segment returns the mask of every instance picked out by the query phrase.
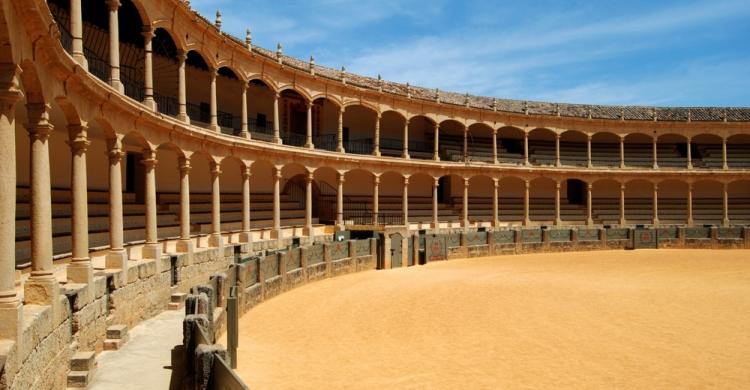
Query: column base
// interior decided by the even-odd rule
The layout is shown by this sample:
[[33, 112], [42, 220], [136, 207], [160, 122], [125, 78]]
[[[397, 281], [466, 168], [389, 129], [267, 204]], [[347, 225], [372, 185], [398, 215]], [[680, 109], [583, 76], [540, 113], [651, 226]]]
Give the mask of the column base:
[[128, 257], [127, 252], [123, 249], [118, 250], [111, 250], [105, 257], [105, 268], [110, 269], [120, 269], [121, 280], [122, 284], [127, 284]]
[[88, 257], [87, 259], [76, 259], [72, 260], [70, 264], [68, 264], [66, 270], [67, 278], [69, 282], [88, 284], [93, 283], [93, 269], [91, 261]]
[[337, 152], [340, 153], [346, 153], [344, 148], [342, 147], [337, 147]]
[[661, 223], [660, 222], [658, 218], [654, 218], [652, 221], [652, 225], [657, 226]]
[[181, 239], [176, 242], [176, 251], [182, 253], [188, 253], [191, 257], [194, 250], [194, 244], [192, 240], [186, 239]]
[[438, 155], [434, 155], [433, 157], [433, 161], [440, 161], [440, 157]]
[[273, 137], [272, 142], [276, 144], [283, 144], [282, 139], [279, 137]]
[[247, 131], [242, 131], [239, 133], [239, 137], [242, 138], [250, 139], [250, 133]]
[[150, 244], [145, 244], [142, 249], [142, 259], [151, 259], [160, 260], [162, 253], [162, 245], [155, 243]]
[[311, 142], [306, 142], [304, 146], [305, 148], [310, 149], [314, 149], [315, 147], [313, 143]]
[[619, 221], [619, 225], [623, 226], [626, 225], [627, 225], [627, 223], [626, 219], [620, 219]]
[[688, 227], [692, 227], [694, 225], [694, 221], [691, 217], [690, 219], [688, 219], [686, 223]]
[[78, 62], [81, 67], [85, 70], [88, 70], [88, 64], [87, 60], [83, 54], [84, 53], [73, 53], [72, 56], [76, 62]]
[[433, 222], [435, 221], [431, 222], [430, 227], [433, 229], [438, 229], [439, 227], [439, 222]]
[[120, 80], [111, 80], [110, 83], [111, 86], [116, 90], [121, 93], [124, 93], [124, 87]]
[[181, 121], [182, 121], [187, 124], [190, 124], [191, 122], [190, 117], [185, 113], [181, 113], [176, 117]]
[[523, 226], [530, 226], [531, 224], [531, 220], [527, 218], [528, 219], [524, 219], [522, 223]]
[[723, 219], [722, 224], [723, 227], [727, 227], [730, 226], [730, 220], [728, 219]]
[[410, 155], [407, 153], [403, 154], [402, 153], [402, 158], [405, 159], [410, 159]]
[[588, 226], [590, 226], [594, 224], [594, 223], [593, 219], [589, 219], [591, 218], [587, 219], [586, 224]]
[[381, 153], [379, 149], [376, 149], [373, 153], [374, 156], [379, 157], [381, 156]]
[[562, 224], [562, 222], [560, 218], [556, 218], [558, 219], [555, 219], [554, 224], [556, 226], [561, 226]]
[[222, 247], [223, 245], [223, 238], [221, 234], [215, 233], [208, 236], [208, 243], [209, 247]]
[[302, 234], [309, 237], [313, 237], [314, 235], [314, 228], [312, 227], [307, 227], [303, 228]]
[[240, 232], [238, 236], [238, 241], [241, 243], [252, 243], [253, 241], [252, 233], [248, 231], [246, 232]]
[[142, 103], [153, 111], [156, 112], [158, 111], [158, 108], [156, 103], [152, 96], [149, 96], [145, 97], [143, 102]]
[[18, 297], [14, 294], [12, 297], [0, 298], [0, 339], [6, 339], [15, 341], [19, 340], [22, 334], [23, 314], [23, 307]]
[[270, 233], [270, 238], [275, 240], [283, 238], [283, 235], [281, 229], [272, 229]]
[[24, 284], [24, 304], [49, 305], [53, 306], [57, 304], [60, 291], [59, 284], [56, 278], [52, 275], [48, 275], [36, 276], [32, 275]]
[[216, 132], [220, 132], [220, 127], [216, 124], [210, 124], [208, 127], [209, 130]]

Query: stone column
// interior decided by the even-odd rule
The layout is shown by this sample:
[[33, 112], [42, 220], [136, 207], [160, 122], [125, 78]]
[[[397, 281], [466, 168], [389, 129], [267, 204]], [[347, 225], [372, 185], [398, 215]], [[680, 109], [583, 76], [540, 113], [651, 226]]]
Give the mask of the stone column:
[[190, 119], [187, 113], [186, 83], [185, 67], [186, 65], [187, 53], [183, 51], [178, 51], [177, 55], [178, 65], [178, 99], [179, 109], [178, 118], [186, 123], [190, 124]]
[[560, 134], [556, 134], [555, 145], [555, 164], [556, 168], [561, 166], [560, 153], [560, 140], [561, 136]]
[[657, 169], [659, 168], [658, 163], [658, 140], [656, 136], [654, 136], [652, 145], [653, 153], [652, 160], [653, 158], [653, 169]]
[[433, 160], [436, 161], [440, 161], [439, 152], [439, 124], [436, 122], [434, 125], [434, 141]]
[[403, 181], [402, 207], [403, 209], [403, 221], [408, 230], [409, 227], [408, 196], [409, 176], [404, 176]]
[[432, 199], [432, 228], [435, 229], [439, 228], [438, 200], [439, 182], [440, 178], [434, 178], [433, 184]]
[[654, 182], [653, 187], [653, 222], [652, 222], [654, 226], [658, 226], [659, 224], [658, 211], [658, 184]]
[[241, 130], [239, 135], [240, 137], [250, 139], [251, 137], [249, 129], [248, 120], [247, 94], [248, 92], [248, 83], [243, 81], [241, 84]]
[[373, 175], [373, 222], [376, 226], [378, 224], [379, 204], [379, 191], [380, 175]]
[[83, 33], [82, 10], [81, 0], [70, 0], [70, 30], [72, 41], [72, 57], [82, 66], [84, 70], [88, 70], [87, 61], [84, 55], [83, 48]]
[[281, 167], [276, 166], [273, 170], [274, 187], [273, 188], [273, 229], [271, 233], [271, 237], [277, 239], [282, 238], [281, 226], [281, 222], [280, 191], [280, 182], [282, 178], [282, 171]]
[[211, 231], [209, 238], [209, 246], [214, 247], [223, 247], [223, 239], [221, 233], [221, 203], [220, 199], [221, 193], [220, 182], [221, 168], [220, 163], [214, 162], [212, 160], [211, 165], [212, 203], [211, 218], [212, 222]]
[[493, 227], [498, 228], [500, 224], [499, 217], [499, 178], [493, 178], [493, 185], [494, 189], [493, 194]]
[[340, 153], [345, 153], [345, 150], [343, 144], [343, 118], [344, 108], [340, 106], [338, 113], [338, 117], [337, 138], [337, 147], [336, 151]]
[[529, 165], [530, 165], [529, 161], [529, 157], [528, 138], [528, 133], [526, 130], [524, 133], [524, 165], [528, 166]]
[[623, 136], [621, 136], [619, 141], [620, 149], [620, 168], [625, 168], [625, 162], [624, 143], [625, 137]]
[[469, 188], [469, 184], [470, 178], [464, 178], [463, 200], [462, 215], [462, 225], [464, 228], [468, 228], [470, 224], [469, 219], [469, 207], [468, 198]]
[[342, 231], [345, 229], [344, 226], [343, 190], [343, 185], [345, 181], [345, 174], [339, 171], [338, 176], [337, 204], [337, 230]]
[[251, 214], [250, 191], [251, 168], [248, 164], [241, 167], [242, 173], [242, 231], [239, 236], [239, 241], [245, 243], [252, 243], [251, 222]]
[[728, 169], [727, 147], [727, 142], [726, 138], [722, 138], [722, 166], [724, 170]]
[[71, 262], [66, 269], [68, 281], [87, 284], [93, 282], [93, 269], [89, 254], [88, 203], [87, 170], [86, 152], [89, 144], [86, 124], [72, 125], [68, 126], [69, 136], [69, 143], [72, 153], [71, 201], [72, 211], [71, 225], [72, 229], [72, 253]]
[[32, 269], [30, 277], [24, 286], [24, 301], [29, 304], [50, 305], [56, 306], [59, 293], [59, 286], [54, 274], [53, 259], [50, 170], [49, 151], [49, 137], [53, 129], [49, 116], [50, 106], [45, 104], [27, 104], [28, 120], [27, 130], [31, 141], [30, 153], [31, 221], [31, 247]]
[[314, 180], [314, 172], [308, 172], [306, 179], [306, 190], [305, 213], [305, 227], [306, 231], [305, 234], [309, 236], [313, 236], [314, 232], [312, 224], [312, 187]]
[[588, 184], [587, 182], [587, 219], [586, 224], [589, 226], [593, 225], [593, 206], [592, 191], [593, 185], [590, 181]]
[[0, 73], [0, 184], [5, 190], [0, 195], [0, 221], [6, 221], [0, 224], [0, 325], [0, 339], [6, 339], [18, 341], [22, 334], [23, 315], [20, 300], [15, 290], [15, 234], [16, 204], [16, 187], [15, 112], [15, 105], [23, 96], [16, 77], [17, 66], [13, 64], [2, 65], [11, 69], [3, 69]]
[[404, 126], [403, 149], [402, 158], [406, 159], [410, 159], [409, 152], [409, 119], [406, 119]]
[[464, 162], [468, 162], [469, 161], [468, 150], [468, 129], [465, 125], [464, 127], [463, 136], [463, 157]]
[[120, 0], [107, 0], [106, 2], [109, 12], [109, 50], [110, 72], [110, 85], [114, 88], [122, 93], [124, 90], [120, 80], [119, 49], [119, 33], [118, 10], [120, 6]]
[[691, 169], [693, 168], [692, 161], [691, 142], [691, 138], [689, 137], [688, 136], [686, 145], [687, 153], [687, 169]]
[[587, 167], [591, 169], [593, 165], [592, 160], [592, 136], [588, 134], [587, 139]]
[[560, 181], [556, 181], [556, 185], [555, 206], [555, 218], [554, 225], [558, 226], [561, 225], [561, 220], [560, 213], [561, 209], [560, 202], [560, 197], [561, 183]]
[[377, 113], [375, 132], [373, 143], [373, 155], [378, 157], [381, 156], [380, 147], [380, 122], [382, 118], [381, 114]]
[[180, 252], [191, 253], [194, 247], [191, 239], [190, 220], [190, 193], [189, 174], [191, 169], [190, 158], [182, 156], [179, 160], [180, 184], [180, 237], [176, 245], [176, 249]]
[[273, 143], [281, 144], [282, 140], [280, 136], [280, 124], [279, 105], [280, 93], [274, 93], [273, 110], [273, 116], [274, 120], [273, 125], [273, 140], [272, 138]]
[[214, 130], [212, 131], [221, 132], [218, 124], [217, 95], [216, 89], [218, 70], [216, 69], [209, 68], [210, 82], [209, 94], [210, 96], [210, 120], [209, 129]]
[[156, 151], [151, 149], [144, 149], [141, 162], [145, 168], [145, 194], [146, 224], [145, 229], [146, 231], [145, 244], [142, 250], [142, 258], [159, 260], [161, 257], [161, 247], [158, 243], [157, 207], [156, 190], [155, 167], [157, 163], [156, 156]]
[[312, 114], [313, 102], [309, 102], [307, 105], [306, 128], [306, 138], [305, 147], [313, 150], [314, 146], [312, 137], [313, 129], [313, 121]]
[[626, 223], [625, 210], [625, 188], [626, 188], [625, 184], [621, 184], [620, 187], [620, 193], [619, 222], [620, 225], [625, 225]]
[[524, 216], [523, 225], [526, 226], [530, 225], [531, 221], [530, 220], [530, 193], [530, 179], [524, 179], [525, 183], [524, 204]]
[[123, 210], [122, 183], [122, 174], [121, 163], [125, 153], [122, 149], [121, 141], [116, 138], [108, 140], [109, 176], [109, 239], [110, 249], [105, 258], [105, 267], [111, 269], [122, 269], [121, 277], [124, 282], [127, 278], [128, 258], [127, 252], [124, 249], [124, 233]]
[[497, 129], [493, 129], [493, 140], [492, 138], [493, 144], [493, 164], [497, 164], [498, 162], [498, 157], [497, 138]]
[[686, 221], [688, 226], [693, 226], [694, 222], [693, 217], [693, 206], [692, 202], [693, 188], [693, 183], [689, 181], [688, 185], [687, 202], [687, 221]]
[[728, 189], [728, 183], [724, 182], [726, 183], [723, 183], [723, 216], [722, 225], [726, 227], [730, 226], [729, 212]]
[[142, 33], [144, 40], [144, 99], [143, 103], [153, 111], [157, 111], [157, 106], [153, 94], [154, 94], [153, 87], [153, 54], [152, 41], [154, 34], [150, 27], [145, 27]]

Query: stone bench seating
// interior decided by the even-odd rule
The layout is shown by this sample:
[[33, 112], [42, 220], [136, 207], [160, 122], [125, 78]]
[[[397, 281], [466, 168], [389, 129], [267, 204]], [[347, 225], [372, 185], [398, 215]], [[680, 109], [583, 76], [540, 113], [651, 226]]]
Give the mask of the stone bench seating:
[[[259, 203], [254, 201], [251, 196], [250, 210], [252, 212], [273, 210], [273, 203], [269, 202]], [[190, 208], [191, 213], [196, 212], [210, 212], [212, 208], [212, 203], [191, 203]], [[221, 211], [242, 211], [242, 203], [225, 203], [221, 202]], [[282, 211], [290, 209], [295, 209], [299, 208], [299, 203], [295, 201], [284, 201], [280, 203]], [[178, 214], [180, 210], [179, 204], [169, 204], [168, 209], [173, 213]]]
[[[53, 236], [69, 236], [71, 233], [71, 220], [68, 216], [61, 218], [53, 218], [52, 222]], [[108, 216], [101, 216], [97, 217], [88, 217], [89, 233], [105, 231], [109, 231], [110, 222]], [[123, 223], [125, 228], [141, 228], [145, 227], [145, 215], [131, 215], [123, 217]], [[30, 238], [31, 229], [29, 220], [16, 221], [16, 240], [22, 240]], [[157, 225], [161, 227], [180, 225], [175, 218], [174, 214], [161, 212], [157, 216]]]
[[[70, 189], [51, 189], [51, 199], [53, 203], [70, 203], [72, 200], [72, 194]], [[89, 204], [95, 203], [108, 204], [109, 200], [109, 194], [107, 191], [89, 190], [87, 199]], [[30, 203], [30, 189], [27, 187], [18, 186], [16, 189], [16, 198], [18, 203]], [[136, 194], [123, 192], [123, 203], [134, 203]]]
[[[61, 217], [70, 217], [72, 213], [71, 204], [69, 203], [52, 203], [51, 208], [53, 218]], [[88, 206], [89, 216], [104, 216], [109, 215], [109, 204], [91, 203]], [[140, 204], [123, 204], [123, 211], [124, 215], [141, 215], [145, 214], [145, 206]], [[17, 203], [16, 208], [16, 219], [19, 220], [30, 219], [30, 205], [27, 203]]]

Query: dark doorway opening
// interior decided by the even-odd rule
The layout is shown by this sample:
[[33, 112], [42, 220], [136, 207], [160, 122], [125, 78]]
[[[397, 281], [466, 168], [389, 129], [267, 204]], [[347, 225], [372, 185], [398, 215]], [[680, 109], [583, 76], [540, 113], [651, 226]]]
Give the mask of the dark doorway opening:
[[568, 203], [574, 205], [584, 205], [586, 202], [586, 186], [584, 182], [580, 180], [574, 179], [567, 179], [567, 195]]

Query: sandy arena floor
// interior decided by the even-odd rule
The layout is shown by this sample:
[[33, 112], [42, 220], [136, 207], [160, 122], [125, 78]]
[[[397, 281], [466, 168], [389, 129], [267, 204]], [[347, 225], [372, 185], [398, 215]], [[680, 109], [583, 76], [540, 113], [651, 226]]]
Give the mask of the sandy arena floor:
[[565, 388], [666, 389], [689, 388], [750, 388], [750, 251], [640, 250], [510, 256], [443, 262], [412, 268], [354, 274], [303, 286], [259, 305], [241, 319], [238, 372], [252, 389], [402, 388], [431, 389]]

